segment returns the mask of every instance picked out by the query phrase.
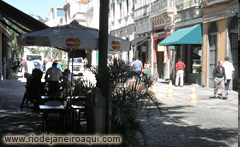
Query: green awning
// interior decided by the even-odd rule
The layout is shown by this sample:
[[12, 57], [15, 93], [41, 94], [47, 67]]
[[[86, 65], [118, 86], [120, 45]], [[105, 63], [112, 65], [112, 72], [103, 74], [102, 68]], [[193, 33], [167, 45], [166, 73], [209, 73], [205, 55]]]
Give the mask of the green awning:
[[199, 24], [188, 28], [180, 29], [175, 32], [159, 43], [158, 45], [163, 46], [175, 45], [188, 44], [202, 44], [202, 35], [201, 24]]

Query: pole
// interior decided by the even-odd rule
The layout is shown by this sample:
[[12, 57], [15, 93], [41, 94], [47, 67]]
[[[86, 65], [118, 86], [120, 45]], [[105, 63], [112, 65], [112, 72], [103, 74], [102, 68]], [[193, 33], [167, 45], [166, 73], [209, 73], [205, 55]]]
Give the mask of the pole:
[[104, 97], [106, 97], [106, 133], [110, 133], [110, 123], [111, 125], [110, 114], [111, 102], [109, 94], [109, 80], [106, 73], [107, 73], [107, 65], [108, 47], [108, 16], [109, 4], [109, 0], [100, 0], [100, 14], [99, 32], [99, 65], [98, 70], [101, 71], [102, 75], [104, 76], [101, 80], [97, 81], [97, 87], [99, 87], [100, 88], [102, 92]]

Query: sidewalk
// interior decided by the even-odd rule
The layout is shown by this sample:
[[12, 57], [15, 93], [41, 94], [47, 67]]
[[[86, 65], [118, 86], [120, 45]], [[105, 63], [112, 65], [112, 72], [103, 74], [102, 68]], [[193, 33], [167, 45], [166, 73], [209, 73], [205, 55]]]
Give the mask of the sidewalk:
[[[213, 88], [208, 88], [196, 87], [196, 91], [198, 104], [194, 104], [190, 103], [191, 85], [186, 85], [182, 88], [178, 87], [173, 87], [173, 91], [174, 97], [166, 97], [169, 82], [161, 81], [156, 84], [158, 92], [155, 96], [163, 103], [161, 116], [155, 107], [151, 106], [144, 110], [140, 118], [141, 121], [148, 137], [149, 144], [154, 147], [192, 147], [221, 146], [238, 147], [238, 134], [237, 130], [238, 126], [238, 93], [230, 90], [228, 100], [216, 99], [212, 98], [213, 94]], [[31, 133], [37, 134], [41, 133], [42, 121], [42, 117], [40, 113], [36, 113], [31, 110], [26, 108], [20, 111], [20, 106], [25, 89], [23, 79], [18, 80], [19, 79], [8, 79], [0, 82], [0, 131], [1, 129], [0, 138], [0, 147], [2, 144], [2, 135], [6, 135], [7, 133], [27, 135]]]
[[33, 109], [29, 109], [25, 108], [21, 112], [20, 107], [25, 90], [24, 84], [25, 85], [26, 80], [21, 78], [20, 79], [16, 78], [13, 77], [13, 78], [0, 81], [0, 131], [0, 146], [4, 146], [3, 145], [2, 135], [13, 134], [29, 135], [32, 133], [38, 134], [41, 133], [41, 129], [42, 117], [40, 113], [36, 113], [31, 110]]
[[174, 97], [166, 97], [168, 90], [168, 82], [161, 81], [157, 83], [157, 88], [158, 92], [156, 95], [157, 99], [163, 103], [162, 107], [162, 111], [161, 115], [154, 107], [148, 107], [148, 109], [143, 112], [140, 118], [146, 131], [148, 137], [149, 143], [153, 146], [184, 147], [197, 146], [202, 147], [211, 146], [221, 146], [238, 147], [238, 93], [234, 91], [230, 91], [229, 95], [227, 100], [213, 98], [213, 88], [204, 88], [199, 86], [195, 87], [197, 96], [198, 104], [190, 103], [191, 89], [191, 85], [186, 85], [182, 88], [178, 87], [173, 87], [173, 91]]

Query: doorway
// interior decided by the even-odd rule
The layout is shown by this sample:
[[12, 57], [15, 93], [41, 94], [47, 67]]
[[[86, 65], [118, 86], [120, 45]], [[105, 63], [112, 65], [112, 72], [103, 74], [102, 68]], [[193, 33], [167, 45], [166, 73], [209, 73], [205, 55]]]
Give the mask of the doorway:
[[229, 60], [233, 65], [235, 70], [234, 72], [234, 76], [230, 86], [231, 89], [231, 86], [233, 90], [238, 90], [238, 18], [236, 17], [234, 17], [231, 22], [230, 25], [229, 31], [230, 47], [231, 47], [229, 51]]
[[214, 88], [215, 84], [214, 83], [213, 75], [213, 71], [217, 64], [216, 65], [217, 61], [217, 26], [215, 22], [211, 24], [209, 30], [209, 59], [208, 57], [209, 61], [209, 86], [210, 88]]

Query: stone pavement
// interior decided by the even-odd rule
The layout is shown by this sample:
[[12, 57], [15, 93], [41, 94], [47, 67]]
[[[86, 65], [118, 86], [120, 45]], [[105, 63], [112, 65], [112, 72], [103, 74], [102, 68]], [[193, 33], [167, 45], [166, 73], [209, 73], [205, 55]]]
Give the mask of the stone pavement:
[[[212, 147], [225, 146], [233, 147], [238, 146], [237, 134], [238, 122], [238, 93], [230, 90], [228, 100], [217, 99], [213, 98], [213, 89], [209, 88], [196, 87], [196, 89], [198, 104], [194, 104], [190, 103], [190, 99], [191, 85], [187, 85], [182, 88], [178, 87], [173, 87], [173, 91], [174, 97], [166, 97], [169, 82], [161, 81], [157, 83], [157, 88], [158, 92], [155, 96], [163, 103], [162, 107], [161, 116], [154, 106], [150, 106], [145, 110], [144, 110], [139, 119], [141, 120], [148, 136], [148, 141], [150, 146], [163, 147], [204, 147], [208, 146]], [[2, 141], [2, 136], [8, 133], [28, 135], [30, 133], [41, 133], [41, 114], [35, 112], [30, 109], [25, 108], [23, 111], [20, 111], [20, 106], [24, 92], [24, 80], [15, 78], [16, 79], [8, 79], [0, 82], [0, 146], [3, 146]]]
[[42, 127], [41, 123], [42, 121], [40, 113], [36, 113], [30, 109], [25, 108], [22, 112], [20, 109], [21, 102], [25, 91], [25, 86], [24, 88], [25, 82], [27, 80], [23, 79], [11, 78], [12, 79], [7, 79], [3, 81], [0, 81], [0, 134], [0, 146], [6, 146], [3, 142], [2, 137], [3, 135], [12, 134], [21, 134], [28, 135], [32, 133], [36, 134], [41, 133], [41, 127]]
[[156, 96], [159, 101], [163, 103], [161, 113], [161, 115], [158, 111], [154, 106], [149, 106], [141, 115], [140, 119], [142, 122], [147, 134], [149, 143], [152, 146], [157, 147], [161, 146], [166, 147], [207, 147], [205, 146], [216, 147], [222, 146], [237, 147], [238, 145], [238, 93], [234, 91], [230, 91], [229, 95], [227, 100], [223, 100], [218, 98], [213, 98], [213, 88], [204, 88], [199, 86], [195, 87], [197, 96], [198, 104], [190, 103], [191, 89], [191, 85], [186, 85], [182, 88], [178, 87], [173, 87], [173, 91], [174, 97], [166, 97], [168, 90], [168, 82], [161, 81], [157, 83], [157, 88], [158, 92]]

